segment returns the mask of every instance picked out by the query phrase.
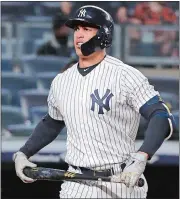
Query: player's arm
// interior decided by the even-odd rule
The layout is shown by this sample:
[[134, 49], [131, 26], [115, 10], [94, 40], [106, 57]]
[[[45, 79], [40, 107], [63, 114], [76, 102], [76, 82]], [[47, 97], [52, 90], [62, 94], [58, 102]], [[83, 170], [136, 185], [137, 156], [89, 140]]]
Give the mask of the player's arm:
[[149, 100], [140, 108], [140, 112], [143, 117], [148, 120], [148, 127], [145, 133], [145, 138], [143, 143], [139, 150], [135, 153], [131, 153], [129, 158], [126, 164], [126, 166], [121, 176], [121, 181], [124, 181], [127, 186], [129, 187], [133, 187], [143, 172], [144, 172], [148, 158], [150, 160], [155, 153], [160, 147], [164, 141], [166, 139], [170, 138], [171, 134], [172, 136], [174, 125], [175, 127], [175, 122], [172, 115], [162, 100], [156, 95]]
[[38, 152], [40, 150], [53, 141], [58, 135], [65, 125], [64, 121], [61, 121], [55, 120], [48, 115], [50, 114], [47, 114], [37, 125], [34, 130], [34, 131], [27, 141], [23, 147], [21, 147], [19, 151], [25, 154], [27, 158], [31, 157], [32, 156]]
[[148, 126], [146, 131], [145, 132], [145, 136], [144, 141], [142, 145], [139, 150], [140, 151], [146, 153], [148, 156], [149, 161], [155, 153], [160, 147], [164, 141], [165, 139], [169, 139], [171, 136], [175, 127], [175, 122], [173, 117], [169, 110], [162, 100], [158, 96], [154, 96], [154, 97], [147, 101], [140, 109], [140, 113], [148, 122]]
[[[127, 93], [126, 94], [127, 102], [135, 111], [139, 113], [147, 120], [148, 120], [148, 127], [145, 133], [145, 138], [143, 144], [140, 148], [139, 151], [144, 152], [144, 153], [148, 154], [148, 159], [150, 159], [159, 148], [163, 142], [165, 138], [169, 138], [172, 134], [174, 125], [174, 120], [172, 115], [163, 101], [160, 96], [159, 92], [154, 90], [154, 86], [150, 85], [148, 79], [139, 71], [135, 69], [132, 69], [126, 73], [126, 79], [125, 84], [129, 89]], [[146, 156], [147, 159], [147, 154]]]
[[172, 133], [173, 129], [173, 118], [169, 111], [162, 101], [159, 97], [159, 92], [155, 91], [153, 86], [149, 84], [148, 80], [140, 71], [131, 68], [129, 71], [124, 71], [124, 77], [126, 77], [124, 81], [124, 87], [128, 88], [124, 94], [126, 98], [127, 103], [138, 113], [139, 113], [149, 121], [147, 129], [145, 133], [145, 138], [143, 143], [139, 150], [135, 152], [129, 154], [129, 158], [127, 159], [125, 168], [120, 176], [120, 181], [124, 181], [125, 184], [129, 187], [133, 187], [136, 183], [138, 179], [143, 173], [145, 169], [148, 158], [149, 160], [159, 148], [162, 144], [165, 139], [170, 137]]
[[37, 125], [32, 134], [27, 141], [24, 146], [21, 147], [19, 151], [14, 154], [13, 159], [15, 163], [16, 174], [18, 175], [23, 182], [28, 183], [30, 183], [36, 181], [30, 178], [29, 178], [23, 174], [23, 169], [26, 167], [35, 167], [37, 166], [28, 160], [28, 159], [35, 154], [40, 150], [50, 143], [57, 137], [61, 130], [65, 125], [63, 121], [59, 121], [55, 120], [48, 115], [50, 114], [47, 114]]

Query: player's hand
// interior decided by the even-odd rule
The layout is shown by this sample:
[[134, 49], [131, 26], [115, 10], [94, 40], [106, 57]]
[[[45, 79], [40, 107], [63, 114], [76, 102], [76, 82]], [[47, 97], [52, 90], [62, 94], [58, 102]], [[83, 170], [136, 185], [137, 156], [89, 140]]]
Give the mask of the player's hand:
[[35, 180], [30, 178], [24, 175], [23, 170], [26, 167], [37, 167], [37, 165], [29, 161], [28, 160], [25, 154], [21, 152], [18, 152], [13, 155], [13, 160], [15, 163], [15, 168], [17, 176], [25, 183], [31, 183], [35, 181], [37, 180]]
[[120, 176], [120, 180], [128, 187], [134, 187], [140, 177], [143, 173], [145, 169], [147, 161], [147, 155], [144, 153], [136, 152], [138, 153], [132, 153], [130, 154], [130, 158], [127, 160], [126, 165], [123, 171]]

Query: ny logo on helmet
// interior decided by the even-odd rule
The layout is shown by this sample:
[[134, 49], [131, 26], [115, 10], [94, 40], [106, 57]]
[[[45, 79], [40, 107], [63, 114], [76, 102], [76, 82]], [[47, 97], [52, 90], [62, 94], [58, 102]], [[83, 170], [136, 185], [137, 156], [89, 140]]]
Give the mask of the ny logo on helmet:
[[86, 10], [85, 9], [81, 9], [78, 15], [78, 17], [85, 17], [86, 13]]
[[[94, 111], [95, 109], [95, 104], [96, 102], [99, 107], [98, 115], [99, 114], [104, 114], [103, 108], [107, 110], [105, 111], [109, 111], [110, 110], [109, 103], [110, 99], [114, 96], [112, 93], [111, 94], [109, 89], [106, 90], [106, 92], [102, 98], [100, 98], [98, 91], [98, 89], [97, 89], [93, 92], [95, 93], [90, 95], [92, 99], [92, 103], [91, 110]], [[105, 99], [105, 105], [103, 102]]]

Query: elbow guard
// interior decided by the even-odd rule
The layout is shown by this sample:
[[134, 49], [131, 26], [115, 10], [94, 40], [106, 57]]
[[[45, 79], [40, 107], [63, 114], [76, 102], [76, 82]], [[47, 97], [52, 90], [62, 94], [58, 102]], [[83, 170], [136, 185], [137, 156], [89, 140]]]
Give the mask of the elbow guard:
[[170, 138], [173, 132], [173, 129], [175, 129], [175, 121], [173, 116], [170, 112], [170, 111], [163, 101], [160, 97], [161, 96], [155, 96], [152, 98], [143, 105], [140, 109], [140, 113], [146, 120], [150, 121], [151, 118], [155, 116], [164, 117], [162, 118], [167, 118], [169, 124], [170, 130], [170, 131], [166, 138], [164, 139], [166, 140]]

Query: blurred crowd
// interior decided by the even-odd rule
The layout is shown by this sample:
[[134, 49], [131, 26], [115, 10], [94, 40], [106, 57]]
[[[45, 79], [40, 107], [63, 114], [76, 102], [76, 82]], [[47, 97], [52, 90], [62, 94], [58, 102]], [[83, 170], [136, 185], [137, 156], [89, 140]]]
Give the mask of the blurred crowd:
[[[172, 24], [178, 23], [179, 11], [179, 3], [175, 1], [150, 1], [144, 2], [132, 1], [134, 2], [128, 1], [111, 1], [106, 2], [100, 1], [93, 1], [90, 3], [85, 1], [73, 2], [68, 1], [64, 2], [63, 1], [55, 2], [34, 2], [30, 1], [26, 2], [16, 2], [10, 1], [12, 2], [1, 2], [2, 14], [4, 16], [11, 16], [19, 18], [23, 16], [53, 16], [56, 12], [60, 12], [67, 16], [69, 16], [78, 8], [82, 6], [87, 4], [96, 5], [102, 8], [111, 13], [111, 14], [117, 23], [133, 23], [133, 19], [137, 19], [143, 24]], [[16, 12], [17, 10], [22, 12]]]
[[[122, 6], [118, 8], [115, 17], [117, 23], [121, 24], [148, 25], [166, 25], [171, 26], [179, 23], [178, 20], [179, 18], [177, 8], [173, 10], [169, 5], [170, 2], [150, 1], [152, 2], [141, 2], [136, 4], [133, 9], [128, 10], [128, 6]], [[146, 43], [150, 43], [154, 45], [148, 46], [149, 50], [157, 56], [173, 56], [178, 57], [179, 54], [178, 49], [178, 41], [179, 43], [178, 33], [175, 31], [166, 31], [158, 30], [153, 32], [149, 31], [142, 31], [144, 32], [139, 31], [137, 27], [129, 28], [129, 33], [131, 36], [131, 50], [134, 51], [133, 54], [142, 54], [138, 51], [144, 50], [145, 45], [142, 44]], [[151, 47], [157, 50], [152, 51]], [[138, 44], [140, 44], [138, 49], [137, 46]], [[136, 46], [136, 48], [133, 47]]]
[[[122, 27], [131, 24], [136, 25], [128, 28], [128, 33], [130, 37], [131, 44], [130, 48], [131, 54], [135, 56], [143, 54], [145, 56], [178, 57], [179, 53], [178, 49], [179, 35], [177, 31], [163, 30], [151, 31], [143, 30], [143, 31], [138, 28], [138, 25], [166, 25], [171, 26], [179, 24], [179, 6], [178, 2], [168, 1], [170, 2], [160, 1], [138, 2], [127, 2], [123, 1], [115, 2], [98, 2], [94, 1], [96, 2], [91, 2], [91, 4], [99, 6], [103, 8], [109, 12], [113, 16], [115, 23], [120, 25]], [[53, 17], [52, 29], [54, 34], [51, 40], [44, 44], [38, 49], [37, 54], [40, 55], [48, 55], [46, 54], [55, 55], [70, 56], [73, 50], [68, 47], [68, 42], [69, 30], [63, 25], [67, 18], [71, 16], [75, 11], [79, 7], [87, 4], [87, 2], [2, 2], [2, 19], [6, 20], [7, 18], [11, 20], [21, 20], [22, 18], [26, 19], [28, 17], [26, 16]], [[21, 12], [17, 12], [18, 9]]]

